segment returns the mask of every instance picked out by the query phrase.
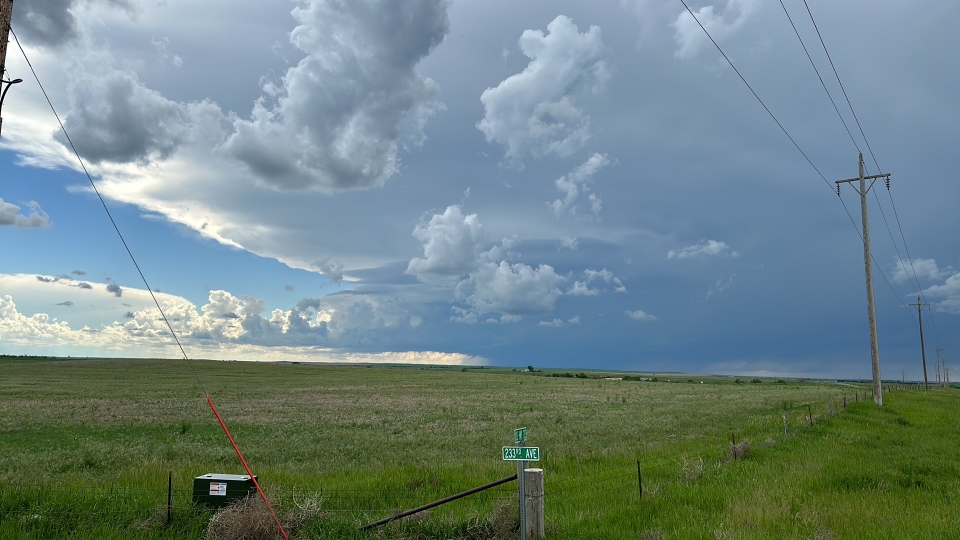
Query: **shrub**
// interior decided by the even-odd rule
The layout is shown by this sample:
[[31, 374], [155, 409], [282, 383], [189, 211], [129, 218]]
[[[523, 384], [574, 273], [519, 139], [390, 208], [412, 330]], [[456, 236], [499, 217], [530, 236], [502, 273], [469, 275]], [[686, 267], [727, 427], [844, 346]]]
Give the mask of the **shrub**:
[[762, 382], [763, 381], [757, 378], [755, 378], [751, 380], [752, 385], [753, 384], [761, 384]]

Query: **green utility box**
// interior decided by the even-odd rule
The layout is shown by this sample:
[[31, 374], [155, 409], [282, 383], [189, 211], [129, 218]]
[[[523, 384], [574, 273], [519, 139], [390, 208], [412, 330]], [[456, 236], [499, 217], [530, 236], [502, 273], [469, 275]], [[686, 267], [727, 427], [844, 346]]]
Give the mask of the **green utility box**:
[[256, 491], [256, 487], [251, 476], [227, 474], [209, 473], [195, 478], [193, 488], [193, 503], [200, 504], [216, 508], [224, 506], [235, 500], [243, 498]]

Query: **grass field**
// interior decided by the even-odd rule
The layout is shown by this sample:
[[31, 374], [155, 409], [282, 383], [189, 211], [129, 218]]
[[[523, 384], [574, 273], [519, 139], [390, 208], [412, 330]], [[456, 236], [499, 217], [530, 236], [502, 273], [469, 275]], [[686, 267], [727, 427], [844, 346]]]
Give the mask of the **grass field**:
[[[548, 538], [960, 538], [960, 391], [952, 390], [888, 392], [882, 410], [860, 400], [843, 409], [842, 399], [866, 388], [840, 384], [789, 381], [735, 384], [731, 378], [658, 375], [662, 382], [623, 381], [488, 369], [335, 366], [201, 361], [192, 364], [281, 514], [299, 518], [299, 538], [481, 538], [501, 536], [515, 518], [515, 484], [508, 484], [369, 533], [356, 532], [359, 525], [515, 473], [516, 467], [500, 460], [500, 446], [512, 444], [513, 428], [528, 427], [528, 444], [540, 446], [545, 473]], [[2, 359], [0, 363], [0, 538], [203, 538], [212, 512], [190, 507], [191, 478], [209, 472], [244, 473], [208, 406], [192, 373], [183, 361]], [[751, 444], [743, 459], [727, 460], [732, 435]], [[167, 471], [172, 471], [175, 494], [172, 524], [166, 525]], [[637, 458], [643, 469], [644, 496], [639, 498]]]

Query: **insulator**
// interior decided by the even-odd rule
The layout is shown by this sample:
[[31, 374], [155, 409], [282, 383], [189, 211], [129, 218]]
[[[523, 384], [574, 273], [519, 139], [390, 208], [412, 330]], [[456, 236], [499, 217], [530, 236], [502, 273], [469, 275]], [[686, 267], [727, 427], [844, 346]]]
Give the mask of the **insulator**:
[[841, 188], [841, 184], [838, 183], [836, 186], [837, 190], [837, 195], [840, 196]]
[[886, 177], [885, 180], [886, 188], [889, 192], [890, 188], [890, 177]]

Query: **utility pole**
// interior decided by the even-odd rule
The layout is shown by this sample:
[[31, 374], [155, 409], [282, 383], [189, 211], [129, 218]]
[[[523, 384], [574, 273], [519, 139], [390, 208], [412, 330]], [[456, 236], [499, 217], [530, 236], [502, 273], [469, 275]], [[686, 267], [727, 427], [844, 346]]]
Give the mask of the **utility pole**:
[[941, 348], [938, 345], [935, 350], [937, 354], [937, 380], [938, 386], [942, 387], [944, 379], [941, 375], [942, 373], [942, 365], [940, 355]]
[[929, 303], [922, 303], [919, 295], [916, 304], [910, 304], [910, 306], [915, 306], [918, 308], [919, 322], [920, 335], [922, 358], [924, 375], [925, 387], [928, 391], [929, 388], [925, 358], [925, 353], [922, 320], [922, 310], [924, 306], [929, 306]]
[[5, 74], [5, 63], [6, 51], [9, 35], [9, 30], [11, 26], [13, 4], [13, 0], [0, 0], [0, 75]]
[[936, 373], [936, 386], [939, 387], [940, 383], [940, 367], [939, 350], [939, 346], [936, 350], [937, 354]]
[[[22, 79], [4, 80], [4, 76], [6, 72], [5, 64], [6, 52], [11, 25], [13, 5], [13, 0], [0, 0], [0, 110], [2, 110], [2, 105], [7, 92], [12, 85], [22, 82]], [[2, 117], [0, 117], [0, 128], [2, 128]]]
[[[867, 302], [871, 347], [871, 359], [873, 383], [873, 393], [875, 404], [882, 407], [882, 394], [879, 352], [875, 311], [873, 279], [872, 274], [872, 259], [870, 248], [867, 199], [867, 194], [878, 178], [885, 178], [889, 180], [890, 174], [882, 174], [865, 176], [865, 169], [862, 152], [859, 156], [859, 177], [836, 181], [837, 191], [839, 197], [841, 184], [846, 183], [859, 182], [859, 189], [855, 188], [860, 196], [862, 220], [862, 234], [864, 245], [864, 256]], [[866, 184], [866, 180], [871, 180], [869, 188]]]

